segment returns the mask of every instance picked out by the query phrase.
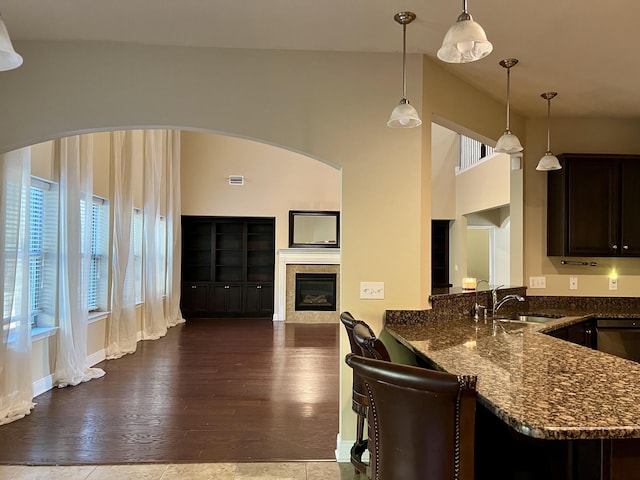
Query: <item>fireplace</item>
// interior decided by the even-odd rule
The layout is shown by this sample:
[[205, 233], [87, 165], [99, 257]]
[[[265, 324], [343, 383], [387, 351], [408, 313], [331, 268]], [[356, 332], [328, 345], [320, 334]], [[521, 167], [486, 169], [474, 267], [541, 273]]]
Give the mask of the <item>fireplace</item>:
[[336, 279], [337, 277], [335, 273], [296, 273], [295, 278], [295, 311], [336, 311]]

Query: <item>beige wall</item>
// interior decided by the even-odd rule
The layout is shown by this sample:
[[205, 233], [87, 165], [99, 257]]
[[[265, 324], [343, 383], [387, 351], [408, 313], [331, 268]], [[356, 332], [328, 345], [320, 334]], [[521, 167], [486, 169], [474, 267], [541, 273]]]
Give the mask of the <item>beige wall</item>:
[[458, 133], [432, 122], [431, 127], [432, 142], [431, 157], [431, 198], [432, 202], [431, 209], [431, 219], [454, 219], [456, 215], [456, 203], [455, 199], [456, 185], [456, 172], [455, 167], [459, 164], [460, 146]]
[[490, 274], [489, 250], [490, 246], [490, 230], [486, 228], [467, 228], [467, 275], [477, 279], [490, 279]]
[[[194, 132], [183, 132], [181, 142], [181, 182], [186, 187], [182, 189], [182, 213], [186, 215], [255, 216], [276, 217], [276, 249], [288, 248], [288, 210], [340, 210], [341, 176], [338, 169], [307, 156], [262, 143], [232, 137]], [[246, 184], [242, 186], [228, 185], [228, 175], [244, 175]]]

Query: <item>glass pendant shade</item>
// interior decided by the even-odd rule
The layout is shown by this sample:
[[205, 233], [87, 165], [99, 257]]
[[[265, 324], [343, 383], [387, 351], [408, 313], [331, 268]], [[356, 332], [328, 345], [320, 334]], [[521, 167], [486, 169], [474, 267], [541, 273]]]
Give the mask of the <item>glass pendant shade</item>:
[[393, 128], [410, 128], [420, 126], [422, 122], [415, 108], [404, 98], [403, 98], [398, 105], [394, 108], [386, 125]]
[[450, 27], [445, 36], [441, 47], [437, 53], [437, 57], [444, 62], [453, 63], [467, 63], [476, 61], [485, 57], [491, 53], [493, 49], [492, 45], [488, 40], [486, 34], [483, 29], [471, 16], [467, 11], [467, 1], [463, 0], [463, 12], [458, 18], [456, 23]]
[[0, 71], [5, 71], [14, 69], [20, 66], [23, 62], [23, 58], [17, 53], [15, 51], [13, 47], [6, 27], [2, 19], [0, 17]]
[[543, 99], [547, 100], [548, 109], [547, 122], [547, 148], [546, 152], [537, 165], [536, 170], [541, 171], [549, 171], [558, 170], [562, 168], [557, 157], [551, 152], [550, 145], [550, 128], [551, 108], [550, 110], [551, 101], [557, 94], [557, 92], [546, 92], [540, 95]]
[[512, 133], [511, 131], [507, 130], [499, 139], [495, 146], [494, 151], [500, 153], [512, 154], [520, 152], [524, 149], [523, 148], [517, 136]]
[[548, 150], [540, 160], [535, 170], [542, 171], [548, 171], [559, 170], [562, 168], [557, 157], [550, 152]]

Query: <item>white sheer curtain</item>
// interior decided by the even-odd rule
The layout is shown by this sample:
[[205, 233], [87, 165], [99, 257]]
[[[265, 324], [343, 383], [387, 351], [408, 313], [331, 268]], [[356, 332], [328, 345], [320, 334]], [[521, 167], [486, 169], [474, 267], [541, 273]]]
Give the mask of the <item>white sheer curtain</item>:
[[167, 159], [165, 163], [166, 169], [167, 228], [166, 279], [166, 287], [165, 316], [168, 327], [184, 322], [180, 309], [181, 255], [181, 224], [180, 155], [180, 131], [170, 131], [167, 136]]
[[0, 425], [20, 419], [29, 414], [34, 405], [30, 358], [31, 349], [29, 303], [29, 273], [28, 226], [29, 210], [28, 206], [30, 179], [30, 149], [23, 149], [3, 155], [0, 159], [0, 224], [4, 229], [0, 236], [0, 282], [3, 294], [2, 337], [0, 347]]
[[118, 358], [126, 354], [135, 352], [137, 345], [137, 332], [134, 268], [132, 243], [133, 239], [132, 230], [133, 196], [133, 160], [132, 131], [118, 131], [111, 133], [111, 159], [114, 176], [113, 213], [112, 285], [111, 290], [111, 314], [107, 330], [107, 338], [106, 359], [113, 359]]
[[59, 387], [74, 385], [103, 376], [105, 372], [98, 368], [90, 368], [87, 362], [87, 341], [89, 272], [91, 261], [91, 237], [93, 190], [93, 137], [89, 135], [66, 137], [55, 141], [54, 153], [55, 165], [59, 175], [60, 194], [59, 199], [59, 217], [58, 316], [59, 329], [57, 335], [58, 345], [54, 373], [54, 383]]
[[165, 335], [167, 331], [167, 323], [164, 317], [162, 301], [164, 287], [161, 273], [164, 273], [164, 266], [161, 262], [161, 236], [165, 234], [160, 232], [160, 213], [162, 169], [165, 157], [167, 132], [159, 130], [145, 130], [143, 134], [144, 142], [143, 176], [144, 180], [143, 253], [143, 269], [144, 305], [142, 321], [142, 338], [146, 340], [155, 340]]

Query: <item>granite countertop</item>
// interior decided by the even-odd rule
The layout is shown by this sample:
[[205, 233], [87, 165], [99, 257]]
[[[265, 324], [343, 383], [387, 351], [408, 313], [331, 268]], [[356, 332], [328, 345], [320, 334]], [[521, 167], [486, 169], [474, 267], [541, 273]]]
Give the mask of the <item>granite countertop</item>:
[[[477, 323], [469, 315], [437, 314], [407, 310], [404, 321], [399, 321], [403, 316], [402, 311], [393, 311], [396, 321], [384, 325], [389, 333], [407, 347], [428, 360], [441, 370], [457, 374], [477, 374], [478, 401], [517, 431], [535, 438], [552, 439], [640, 438], [640, 364], [552, 337], [543, 333], [576, 323], [586, 318], [597, 316], [615, 316], [601, 312], [595, 315], [572, 312], [572, 316], [564, 316], [539, 325], [506, 324], [495, 327], [490, 319], [486, 324], [482, 319]], [[555, 308], [553, 314], [560, 315], [567, 312]]]

